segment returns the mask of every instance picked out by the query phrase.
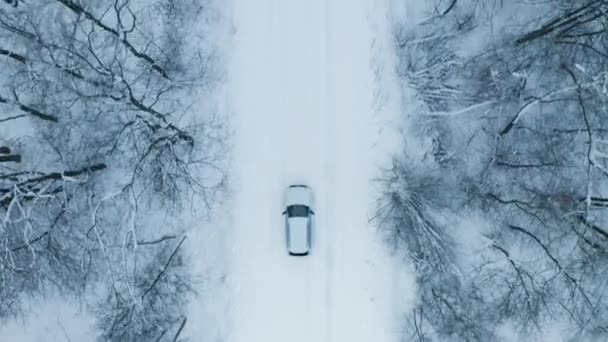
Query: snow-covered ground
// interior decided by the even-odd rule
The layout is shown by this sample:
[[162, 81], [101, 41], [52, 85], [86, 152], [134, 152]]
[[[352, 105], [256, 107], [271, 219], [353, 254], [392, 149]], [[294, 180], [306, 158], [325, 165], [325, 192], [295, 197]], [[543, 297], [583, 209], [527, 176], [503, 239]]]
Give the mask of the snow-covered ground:
[[[201, 260], [196, 266], [203, 274], [200, 302], [193, 303], [186, 330], [192, 341], [245, 342], [401, 341], [400, 317], [414, 296], [413, 280], [400, 262], [389, 256], [369, 220], [375, 196], [372, 180], [390, 156], [391, 151], [400, 147], [398, 121], [400, 89], [393, 72], [392, 44], [384, 1], [316, 0], [232, 0], [230, 7], [235, 33], [229, 49], [229, 84], [226, 92], [233, 111], [234, 153], [232, 169], [234, 196], [217, 221], [199, 228], [191, 237], [193, 257]], [[306, 257], [289, 257], [286, 252], [283, 217], [283, 193], [288, 184], [305, 183], [314, 189], [316, 218], [312, 253]], [[23, 325], [8, 324], [2, 331], [12, 336], [30, 336], [33, 342], [46, 335], [60, 341], [65, 331], [74, 340], [91, 340], [92, 323], [83, 324], [77, 314], [50, 311], [53, 317], [44, 319], [48, 325], [27, 322]], [[25, 332], [34, 324], [42, 333]], [[74, 330], [78, 325], [88, 332]]]
[[24, 308], [23, 317], [13, 318], [0, 321], [0, 342], [29, 342], [74, 341], [82, 342], [95, 341], [95, 322], [92, 316], [88, 314], [79, 304], [71, 300], [57, 296], [49, 296], [45, 297], [37, 297], [28, 299]]
[[[230, 93], [234, 102], [234, 205], [232, 218], [235, 231], [233, 262], [229, 283], [233, 286], [233, 317], [228, 341], [398, 341], [401, 333], [398, 322], [401, 299], [411, 297], [407, 280], [400, 276], [399, 267], [385, 251], [368, 219], [374, 198], [374, 190], [370, 180], [378, 173], [376, 167], [389, 153], [379, 141], [379, 130], [373, 104], [377, 86], [372, 65], [374, 33], [389, 31], [371, 29], [370, 14], [379, 9], [371, 1], [325, 0], [296, 1], [268, 0], [255, 1], [235, 0], [233, 18], [236, 31], [230, 75]], [[285, 248], [284, 226], [282, 217], [284, 188], [295, 183], [309, 184], [314, 191], [316, 215], [312, 254], [306, 257], [289, 257]]]

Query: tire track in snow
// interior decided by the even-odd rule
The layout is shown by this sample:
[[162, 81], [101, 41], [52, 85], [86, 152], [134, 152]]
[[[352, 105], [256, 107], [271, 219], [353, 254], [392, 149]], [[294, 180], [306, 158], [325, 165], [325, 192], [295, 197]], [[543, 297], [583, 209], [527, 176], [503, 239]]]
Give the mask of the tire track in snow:
[[323, 241], [320, 231], [325, 228], [318, 225], [326, 213], [324, 208], [325, 188], [318, 173], [319, 166], [323, 161], [323, 142], [319, 140], [319, 132], [323, 125], [323, 85], [318, 83], [324, 73], [319, 60], [319, 44], [324, 40], [321, 28], [313, 29], [318, 12], [318, 7], [324, 0], [313, 0], [304, 2], [281, 1], [280, 10], [283, 25], [278, 39], [281, 44], [281, 92], [282, 112], [288, 120], [284, 128], [285, 138], [281, 143], [288, 147], [283, 155], [286, 161], [287, 175], [285, 186], [295, 183], [303, 183], [312, 187], [317, 214], [311, 254], [302, 258], [286, 257], [291, 267], [284, 275], [298, 280], [291, 295], [300, 299], [295, 310], [306, 310], [306, 315], [298, 315], [300, 324], [307, 330], [297, 329], [289, 341], [319, 341], [318, 334], [325, 330], [324, 310], [320, 308], [318, 303], [322, 298], [318, 289], [326, 272], [318, 266], [324, 257], [317, 245]]
[[326, 110], [327, 122], [324, 130], [325, 142], [325, 163], [324, 176], [329, 186], [327, 200], [327, 217], [325, 221], [327, 232], [326, 236], [327, 244], [325, 248], [326, 259], [325, 294], [326, 328], [324, 334], [324, 341], [331, 342], [333, 337], [334, 313], [333, 301], [334, 291], [333, 281], [335, 253], [336, 229], [337, 231], [335, 216], [335, 189], [336, 167], [335, 163], [336, 153], [336, 148], [335, 135], [337, 126], [336, 119], [333, 82], [333, 72], [335, 59], [332, 54], [334, 34], [331, 28], [331, 20], [333, 16], [331, 4], [328, 0], [325, 4], [325, 16], [324, 20], [326, 35], [324, 44], [325, 48], [326, 73], [325, 76], [326, 98]]
[[[238, 123], [236, 165], [241, 187], [237, 194], [235, 217], [237, 234], [234, 277], [239, 289], [235, 294], [236, 312], [232, 342], [271, 341], [292, 342], [395, 341], [386, 335], [386, 319], [391, 313], [385, 284], [390, 284], [390, 270], [382, 266], [382, 255], [377, 252], [365, 216], [370, 198], [369, 181], [372, 154], [369, 150], [370, 136], [374, 130], [368, 98], [373, 90], [366, 82], [369, 71], [369, 36], [365, 14], [366, 1], [326, 0], [295, 1], [283, 0], [237, 0], [237, 43], [242, 45], [237, 49], [236, 88]], [[311, 185], [314, 191], [317, 213], [311, 255], [301, 258], [288, 257], [285, 247], [284, 221], [281, 215], [285, 186], [299, 182]]]

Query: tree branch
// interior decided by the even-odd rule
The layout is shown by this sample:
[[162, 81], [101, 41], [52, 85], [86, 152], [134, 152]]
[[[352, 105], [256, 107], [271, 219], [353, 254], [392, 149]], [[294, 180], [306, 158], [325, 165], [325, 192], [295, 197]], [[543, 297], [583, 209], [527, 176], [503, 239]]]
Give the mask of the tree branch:
[[594, 231], [599, 234], [603, 237], [608, 240], [608, 231], [593, 223], [589, 221], [586, 217], [582, 215], [578, 215], [577, 218], [578, 216], [579, 221], [585, 225], [585, 226], [590, 228]]
[[[65, 177], [75, 177], [84, 174], [99, 171], [105, 169], [106, 165], [102, 163], [87, 167], [79, 169], [61, 172], [56, 172], [45, 174], [19, 182], [14, 186], [20, 187], [27, 186], [28, 195], [24, 196], [27, 200], [36, 197], [32, 194], [36, 194], [42, 189], [33, 188], [35, 184], [50, 180], [59, 180]], [[8, 205], [13, 200], [14, 196], [12, 195], [7, 195], [13, 190], [9, 189], [4, 189], [0, 188], [0, 194], [4, 194], [4, 196], [0, 198], [0, 206]], [[61, 192], [64, 189], [60, 186], [47, 193], [52, 194]]]
[[165, 235], [157, 239], [153, 240], [146, 241], [146, 240], [141, 241], [137, 241], [137, 245], [152, 245], [156, 244], [169, 240], [175, 239], [177, 237], [174, 235]]
[[45, 121], [55, 122], [54, 123], [58, 122], [58, 118], [55, 116], [48, 114], [42, 112], [34, 108], [27, 105], [25, 105], [17, 101], [11, 101], [4, 97], [0, 96], [0, 103], [10, 104], [14, 104], [17, 105], [20, 110]]
[[513, 225], [508, 225], [509, 229], [522, 233], [528, 236], [536, 242], [543, 250], [547, 256], [555, 265], [558, 268], [559, 272], [563, 273], [566, 278], [571, 282], [583, 297], [587, 304], [591, 307], [593, 306], [590, 300], [584, 290], [576, 279], [571, 276], [562, 266], [560, 262], [552, 255], [548, 248], [538, 237], [527, 230], [521, 227]]
[[3, 55], [13, 59], [23, 64], [25, 64], [26, 60], [27, 59], [23, 56], [19, 54], [15, 53], [11, 51], [0, 48], [0, 55]]
[[[576, 24], [580, 19], [589, 14], [594, 12], [597, 9], [601, 9], [605, 2], [604, 0], [596, 0], [569, 13], [566, 13], [550, 21], [537, 30], [534, 30], [517, 39], [515, 44], [520, 44], [541, 38], [567, 25], [574, 23]], [[575, 27], [571, 26], [568, 29]]]
[[164, 275], [168, 268], [171, 262], [177, 253], [179, 249], [187, 237], [188, 236], [184, 236], [180, 241], [172, 253], [163, 267], [161, 271], [156, 277], [152, 283], [142, 295], [141, 297], [142, 301], [148, 293], [154, 288], [163, 275]]
[[5, 162], [11, 162], [20, 163], [22, 159], [20, 154], [10, 154], [8, 155], [0, 155], [0, 163]]
[[32, 183], [37, 183], [48, 180], [57, 180], [62, 179], [65, 177], [74, 177], [79, 176], [86, 173], [90, 173], [102, 170], [106, 168], [106, 164], [100, 163], [99, 164], [95, 164], [91, 166], [82, 168], [80, 169], [61, 172], [55, 172], [32, 178], [22, 182], [18, 184], [20, 186]]
[[120, 43], [124, 46], [136, 57], [145, 61], [157, 72], [164, 78], [171, 81], [171, 79], [163, 68], [150, 56], [137, 50], [126, 38], [126, 33], [122, 38], [118, 31], [104, 24], [101, 20], [97, 18], [90, 12], [78, 4], [71, 0], [55, 0], [71, 10], [78, 15], [83, 15], [99, 27], [119, 39]]
[[578, 101], [580, 106], [588, 137], [589, 143], [586, 154], [587, 160], [587, 173], [586, 196], [586, 208], [587, 218], [589, 215], [589, 209], [591, 205], [591, 196], [592, 182], [591, 173], [593, 162], [591, 154], [594, 145], [593, 140], [593, 135], [591, 131], [590, 123], [588, 118], [587, 113], [582, 96], [580, 84], [578, 82], [574, 73], [564, 64], [560, 65], [570, 76], [577, 87], [577, 95]]
[[177, 332], [176, 333], [172, 341], [175, 342], [177, 341], [182, 332], [185, 325], [187, 321], [187, 317], [184, 317], [182, 320]]

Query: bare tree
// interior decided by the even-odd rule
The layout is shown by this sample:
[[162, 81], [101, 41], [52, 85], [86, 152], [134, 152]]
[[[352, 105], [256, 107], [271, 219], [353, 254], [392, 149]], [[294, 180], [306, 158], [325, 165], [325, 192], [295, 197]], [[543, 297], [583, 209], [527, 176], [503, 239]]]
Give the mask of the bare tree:
[[[404, 171], [403, 165], [421, 165], [398, 155], [394, 168], [383, 177], [386, 191], [380, 200], [378, 221], [393, 242], [407, 250], [416, 267], [421, 301], [407, 321], [411, 340], [442, 340], [484, 341], [497, 339], [497, 328], [506, 321], [513, 322], [520, 333], [534, 334], [542, 331], [547, 321], [559, 321], [571, 325], [572, 340], [605, 339], [608, 334], [608, 303], [605, 298], [608, 249], [608, 214], [606, 203], [608, 184], [606, 135], [608, 131], [608, 53], [606, 30], [608, 2], [588, 0], [575, 2], [555, 0], [545, 4], [504, 3], [497, 1], [460, 1], [448, 4], [440, 2], [436, 14], [413, 30], [399, 29], [396, 37], [401, 62], [399, 72], [405, 83], [416, 90], [425, 107], [418, 115], [410, 115], [416, 129], [411, 134], [433, 142], [420, 171]], [[491, 225], [490, 232], [484, 232], [484, 244], [472, 246], [477, 257], [471, 266], [454, 263], [449, 258], [431, 272], [417, 260], [417, 255], [431, 256], [449, 250], [458, 259], [459, 250], [447, 238], [440, 244], [425, 239], [425, 244], [414, 243], [425, 237], [415, 221], [426, 222], [441, 237], [452, 228], [441, 217], [447, 215], [454, 218], [471, 211], [482, 214]], [[494, 35], [474, 53], [462, 49], [490, 24]], [[446, 277], [446, 268], [460, 270], [459, 277]], [[518, 17], [500, 18], [503, 13], [525, 13]], [[431, 191], [415, 185], [428, 183], [438, 188]], [[439, 281], [428, 281], [429, 273]], [[442, 202], [434, 197], [448, 198]]]
[[189, 274], [182, 244], [189, 230], [178, 222], [183, 208], [194, 205], [209, 213], [220, 199], [224, 178], [222, 159], [225, 151], [223, 122], [213, 107], [205, 104], [219, 79], [212, 45], [205, 36], [204, 26], [196, 23], [210, 21], [217, 14], [201, 0], [147, 2], [134, 0], [90, 2], [71, 0], [46, 0], [37, 2], [9, 1], [0, 6], [0, 60], [3, 76], [0, 82], [0, 129], [11, 130], [24, 127], [35, 133], [0, 140], [0, 236], [3, 251], [0, 255], [0, 317], [19, 313], [21, 294], [52, 288], [70, 295], [78, 295], [98, 313], [104, 340], [170, 340], [169, 334], [181, 330], [186, 322], [183, 311], [185, 301], [193, 291], [193, 276]]

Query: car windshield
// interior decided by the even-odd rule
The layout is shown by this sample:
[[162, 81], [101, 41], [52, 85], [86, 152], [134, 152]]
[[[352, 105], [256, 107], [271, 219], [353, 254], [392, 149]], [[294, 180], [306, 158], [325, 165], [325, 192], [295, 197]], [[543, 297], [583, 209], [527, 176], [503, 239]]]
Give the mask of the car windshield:
[[292, 205], [287, 208], [288, 216], [291, 217], [307, 217], [309, 214], [309, 209], [307, 206], [301, 205]]

